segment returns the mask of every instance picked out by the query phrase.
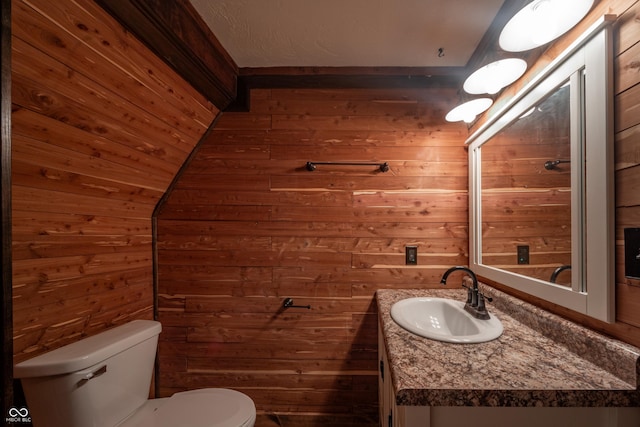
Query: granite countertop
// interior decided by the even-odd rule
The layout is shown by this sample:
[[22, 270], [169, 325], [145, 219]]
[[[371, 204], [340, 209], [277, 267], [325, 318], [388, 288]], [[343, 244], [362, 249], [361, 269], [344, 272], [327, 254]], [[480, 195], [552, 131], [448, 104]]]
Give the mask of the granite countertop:
[[604, 406], [619, 407], [640, 406], [639, 374], [640, 370], [640, 349], [604, 336], [512, 297], [493, 288], [481, 286], [484, 293], [494, 298], [493, 302], [488, 304], [488, 311], [502, 322], [505, 331], [497, 340], [476, 344], [454, 344], [422, 338], [403, 329], [391, 319], [390, 310], [393, 303], [408, 297], [441, 297], [464, 301], [467, 293], [462, 289], [378, 290], [376, 294], [380, 324], [385, 342], [397, 404], [411, 406]]

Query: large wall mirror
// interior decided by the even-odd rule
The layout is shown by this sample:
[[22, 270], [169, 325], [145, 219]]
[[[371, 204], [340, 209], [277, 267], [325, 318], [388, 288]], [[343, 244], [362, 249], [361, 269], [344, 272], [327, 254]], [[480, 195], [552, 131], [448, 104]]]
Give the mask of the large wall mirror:
[[470, 264], [477, 274], [491, 280], [607, 322], [614, 322], [614, 220], [612, 98], [612, 44], [609, 23], [614, 17], [606, 16], [596, 23], [469, 138], [471, 247]]

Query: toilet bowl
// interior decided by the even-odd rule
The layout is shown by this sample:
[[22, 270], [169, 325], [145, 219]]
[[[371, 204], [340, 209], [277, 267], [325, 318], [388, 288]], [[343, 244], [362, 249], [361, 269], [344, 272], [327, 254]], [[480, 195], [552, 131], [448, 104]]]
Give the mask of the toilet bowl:
[[22, 362], [14, 366], [14, 377], [21, 380], [29, 411], [34, 427], [222, 427], [253, 427], [256, 416], [255, 405], [249, 397], [235, 390], [210, 388], [179, 392], [167, 398], [148, 399], [148, 395], [161, 325], [156, 321], [136, 320], [123, 325]]
[[254, 425], [256, 417], [254, 403], [249, 397], [237, 391], [225, 389], [201, 389], [177, 393], [168, 398], [150, 399], [128, 419], [116, 427], [174, 427], [179, 426], [202, 427], [250, 427]]

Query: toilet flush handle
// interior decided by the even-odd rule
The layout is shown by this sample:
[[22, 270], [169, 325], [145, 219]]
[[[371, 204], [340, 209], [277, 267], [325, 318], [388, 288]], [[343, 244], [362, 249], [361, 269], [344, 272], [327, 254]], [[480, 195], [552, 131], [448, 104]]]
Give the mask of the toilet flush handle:
[[78, 381], [77, 386], [78, 387], [82, 386], [83, 385], [87, 382], [92, 379], [100, 376], [107, 372], [107, 365], [104, 365], [96, 370], [89, 371], [89, 372], [83, 371], [76, 373], [81, 376], [83, 377]]

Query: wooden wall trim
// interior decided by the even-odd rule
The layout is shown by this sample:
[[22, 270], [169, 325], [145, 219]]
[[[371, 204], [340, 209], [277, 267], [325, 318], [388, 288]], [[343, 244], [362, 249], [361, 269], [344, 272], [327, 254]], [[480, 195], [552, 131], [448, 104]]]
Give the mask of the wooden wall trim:
[[1, 92], [2, 96], [1, 113], [1, 152], [0, 156], [1, 170], [1, 218], [2, 222], [0, 238], [2, 242], [2, 288], [0, 304], [2, 308], [2, 335], [3, 347], [1, 360], [2, 370], [2, 384], [4, 405], [2, 414], [6, 414], [13, 401], [13, 350], [12, 283], [11, 232], [11, 81], [11, 0], [2, 0], [1, 7], [2, 30], [1, 37]]
[[235, 63], [187, 0], [172, 1], [154, 0], [96, 0], [96, 2], [108, 12], [126, 28], [134, 34], [220, 110], [224, 109], [236, 98], [236, 83], [238, 71]]
[[336, 69], [322, 67], [310, 70], [296, 67], [279, 67], [272, 69], [241, 69], [239, 78], [242, 84], [251, 89], [305, 88], [310, 89], [411, 89], [434, 88], [456, 88], [461, 87], [465, 76], [465, 69], [461, 67], [449, 67], [437, 69], [431, 67], [421, 68], [340, 68]]
[[436, 88], [461, 88], [466, 71], [464, 67], [267, 67], [263, 68], [243, 68], [239, 70], [237, 96], [234, 102], [227, 107], [226, 111], [250, 111], [250, 94], [251, 89], [411, 89]]

